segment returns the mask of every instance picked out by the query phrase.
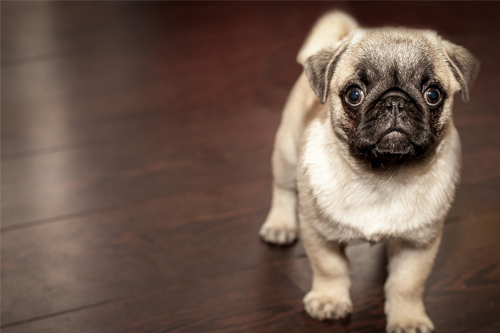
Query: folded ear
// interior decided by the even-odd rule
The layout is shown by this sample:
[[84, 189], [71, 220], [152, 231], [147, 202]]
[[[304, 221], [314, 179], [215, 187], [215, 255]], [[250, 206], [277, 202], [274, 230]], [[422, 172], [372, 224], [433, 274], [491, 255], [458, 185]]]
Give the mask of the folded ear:
[[350, 40], [351, 40], [351, 36], [350, 36], [341, 42], [335, 47], [322, 49], [322, 50], [314, 54], [307, 59], [304, 65], [304, 69], [310, 85], [322, 104], [326, 102], [328, 97], [330, 82], [336, 67], [339, 61], [346, 50]]
[[463, 47], [452, 43], [446, 40], [442, 40], [443, 49], [449, 65], [455, 77], [460, 85], [462, 98], [467, 103], [469, 99], [469, 93], [473, 83], [479, 71], [480, 63], [470, 52]]

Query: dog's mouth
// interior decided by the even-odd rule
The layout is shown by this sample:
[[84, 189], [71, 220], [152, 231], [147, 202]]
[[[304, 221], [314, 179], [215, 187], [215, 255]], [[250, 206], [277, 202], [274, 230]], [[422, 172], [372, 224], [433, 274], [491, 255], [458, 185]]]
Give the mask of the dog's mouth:
[[407, 135], [402, 132], [395, 130], [390, 130], [378, 140], [376, 144], [371, 147], [371, 151], [376, 155], [381, 155], [381, 157], [385, 157], [390, 159], [397, 158], [402, 158], [402, 157], [415, 154], [415, 149], [413, 144], [410, 140]]
[[418, 141], [415, 142], [413, 137], [402, 129], [393, 127], [381, 135], [375, 143], [365, 145], [351, 146], [351, 151], [354, 157], [358, 159], [362, 163], [368, 162], [372, 170], [380, 167], [382, 169], [389, 169], [393, 167], [397, 167], [404, 164], [422, 162], [426, 161], [434, 145], [419, 145]]

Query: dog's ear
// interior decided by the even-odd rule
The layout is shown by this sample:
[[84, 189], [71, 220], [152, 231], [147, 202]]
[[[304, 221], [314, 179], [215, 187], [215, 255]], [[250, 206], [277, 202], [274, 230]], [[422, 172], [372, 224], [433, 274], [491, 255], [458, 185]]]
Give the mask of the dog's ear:
[[463, 47], [452, 43], [443, 39], [441, 42], [448, 64], [460, 86], [460, 90], [462, 98], [467, 103], [469, 99], [469, 94], [473, 83], [479, 71], [480, 63], [470, 52]]
[[322, 104], [326, 102], [328, 97], [330, 84], [331, 79], [339, 61], [346, 50], [351, 38], [346, 38], [335, 47], [322, 49], [322, 50], [314, 54], [307, 59], [304, 65], [304, 69], [310, 85]]

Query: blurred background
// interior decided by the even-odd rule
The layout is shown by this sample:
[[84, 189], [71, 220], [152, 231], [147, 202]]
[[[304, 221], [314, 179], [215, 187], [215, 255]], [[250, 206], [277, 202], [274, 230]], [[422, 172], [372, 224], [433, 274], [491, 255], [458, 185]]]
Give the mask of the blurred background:
[[301, 244], [286, 248], [268, 246], [258, 239], [258, 230], [269, 209], [271, 194], [270, 155], [283, 104], [301, 69], [294, 58], [316, 18], [327, 10], [340, 9], [352, 14], [364, 27], [391, 25], [434, 29], [451, 41], [463, 45], [483, 62], [468, 105], [455, 96], [455, 122], [463, 143], [463, 179], [445, 227], [442, 246], [427, 285], [425, 303], [438, 332], [500, 332], [500, 92], [499, 2], [351, 2], [242, 2], [1, 2], [1, 131], [2, 262], [1, 317], [2, 332], [240, 332], [380, 332], [384, 330], [383, 293], [385, 270], [384, 245], [354, 245], [347, 250], [351, 265], [354, 312], [348, 322], [318, 322], [307, 318], [300, 301], [310, 285], [310, 269]]

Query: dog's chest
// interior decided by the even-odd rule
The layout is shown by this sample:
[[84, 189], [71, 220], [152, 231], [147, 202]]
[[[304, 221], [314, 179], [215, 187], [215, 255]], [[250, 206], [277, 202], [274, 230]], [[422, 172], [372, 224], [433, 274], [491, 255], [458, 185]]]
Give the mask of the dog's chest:
[[[303, 149], [302, 164], [298, 171], [307, 173], [309, 191], [314, 197], [316, 208], [320, 210], [322, 220], [314, 222], [327, 238], [348, 240], [358, 238], [374, 241], [378, 241], [386, 237], [399, 237], [414, 233], [425, 232], [425, 229], [443, 219], [450, 207], [454, 195], [455, 185], [458, 180], [458, 163], [459, 145], [458, 136], [456, 150], [437, 156], [435, 161], [427, 169], [396, 173], [389, 175], [383, 175], [352, 169], [341, 154], [340, 149], [325, 130], [325, 125], [318, 121], [312, 124]], [[455, 149], [452, 144], [449, 149]]]

